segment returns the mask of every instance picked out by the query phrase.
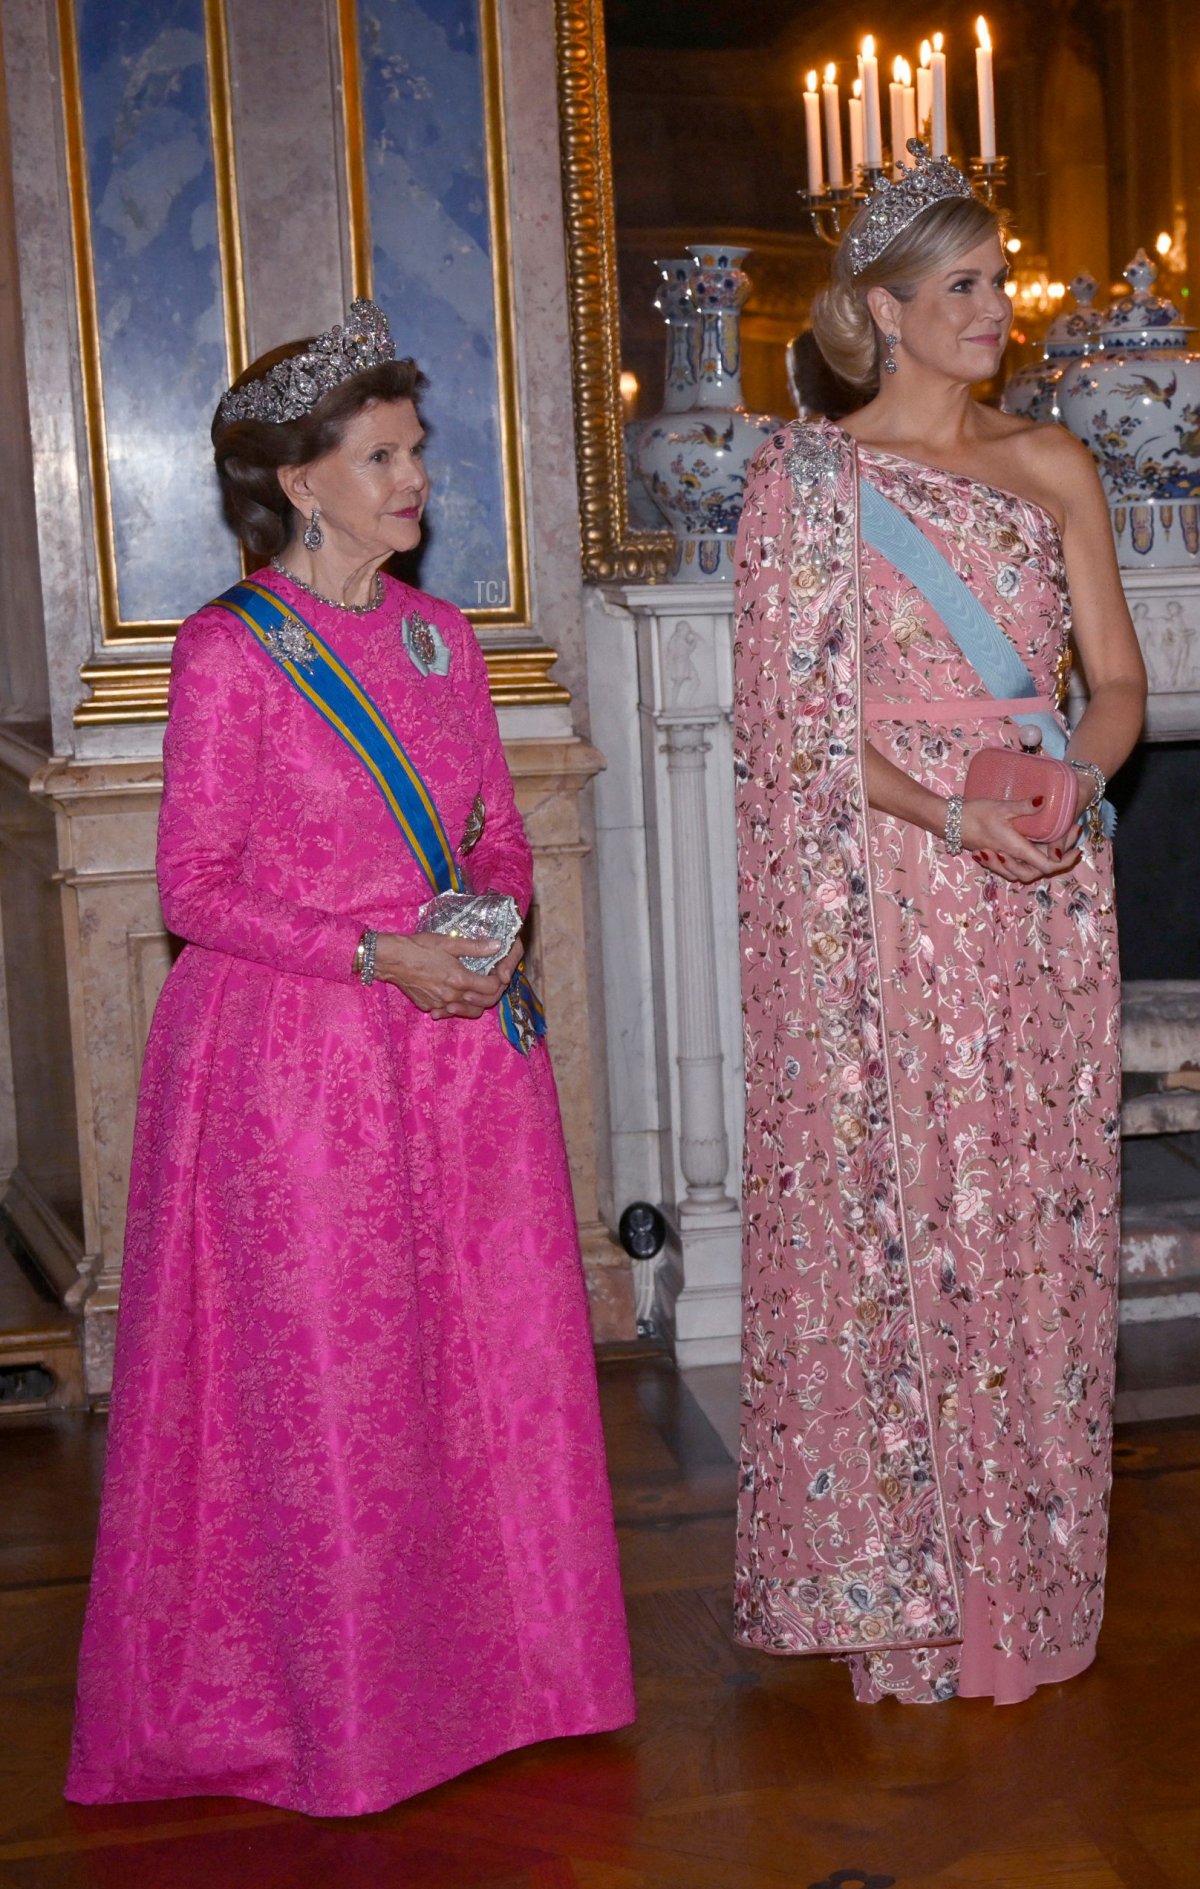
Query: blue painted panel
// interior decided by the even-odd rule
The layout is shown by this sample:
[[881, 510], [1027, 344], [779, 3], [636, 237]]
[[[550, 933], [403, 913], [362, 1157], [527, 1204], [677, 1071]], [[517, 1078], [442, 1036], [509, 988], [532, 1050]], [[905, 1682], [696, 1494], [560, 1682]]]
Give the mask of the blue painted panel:
[[512, 601], [507, 592], [507, 533], [501, 460], [493, 267], [484, 142], [485, 117], [477, 0], [360, 0], [359, 29], [375, 298], [389, 315], [399, 353], [414, 356], [431, 382], [422, 409], [431, 433], [428, 460], [433, 486], [420, 582], [465, 608]]
[[116, 8], [110, 0], [76, 0], [104, 397], [121, 620], [178, 620], [238, 576], [237, 549], [221, 518], [209, 438], [212, 413], [228, 379], [205, 62], [203, 0], [145, 0]]

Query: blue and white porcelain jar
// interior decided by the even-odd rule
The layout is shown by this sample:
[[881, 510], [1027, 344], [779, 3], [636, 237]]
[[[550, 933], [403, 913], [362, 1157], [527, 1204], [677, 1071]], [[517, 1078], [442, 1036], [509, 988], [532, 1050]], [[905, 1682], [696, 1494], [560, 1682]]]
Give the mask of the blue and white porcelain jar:
[[691, 406], [684, 412], [665, 412], [641, 432], [635, 450], [635, 462], [640, 476], [675, 535], [676, 548], [670, 576], [673, 581], [731, 581], [734, 573], [733, 551], [743, 500], [746, 467], [757, 448], [780, 424], [772, 416], [747, 414], [742, 397], [740, 319], [751, 284], [741, 266], [746, 249], [697, 244], [687, 246], [693, 268], [690, 289], [701, 320], [696, 384]]
[[1002, 411], [1040, 421], [1061, 421], [1057, 399], [1058, 389], [1069, 364], [1101, 351], [1102, 314], [1093, 305], [1099, 284], [1089, 272], [1078, 274], [1067, 287], [1075, 306], [1061, 311], [1050, 326], [1043, 343], [1043, 360], [1021, 367], [1006, 383], [1000, 403]]
[[1110, 306], [1101, 333], [1102, 353], [1071, 366], [1059, 386], [1058, 402], [1064, 422], [1093, 452], [1109, 502], [1119, 563], [1127, 569], [1200, 568], [1200, 355], [1188, 347], [1193, 331], [1174, 304], [1152, 293], [1157, 267], [1142, 249], [1124, 272], [1132, 293]]

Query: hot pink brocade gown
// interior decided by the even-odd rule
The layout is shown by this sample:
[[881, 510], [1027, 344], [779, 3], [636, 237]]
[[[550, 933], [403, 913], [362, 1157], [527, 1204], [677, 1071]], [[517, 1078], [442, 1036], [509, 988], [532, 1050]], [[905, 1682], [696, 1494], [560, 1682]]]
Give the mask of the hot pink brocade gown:
[[[173, 669], [158, 866], [165, 921], [188, 944], [166, 982], [147, 1047], [140, 1095], [103, 1510], [82, 1650], [68, 1797], [85, 1803], [226, 1793], [326, 1816], [376, 1811], [520, 1744], [627, 1724], [634, 1703], [584, 1287], [554, 1082], [544, 1043], [524, 1058], [502, 1037], [495, 1015], [433, 1023], [391, 986], [360, 987], [350, 969], [362, 928], [410, 930], [428, 889], [367, 771], [234, 618], [206, 608], [181, 629]], [[389, 580], [379, 612], [358, 616], [321, 604], [263, 572], [359, 675], [428, 781], [453, 844], [482, 791], [488, 822], [468, 865], [472, 883], [530, 900], [532, 858], [515, 806], [477, 640], [459, 611]], [[448, 676], [422, 676], [401, 642], [401, 618], [414, 607], [438, 626], [452, 653]]]
[[[1102, 1615], [1107, 1538], [1116, 1311], [1120, 1146], [1119, 991], [1111, 847], [1084, 854], [1073, 873], [1029, 886], [1009, 885], [910, 824], [869, 812], [877, 934], [910, 1262], [936, 1424], [935, 1442], [963, 1603], [962, 1645], [850, 1657], [857, 1697], [925, 1702], [957, 1694], [1016, 1703], [1041, 1684], [1069, 1679], [1093, 1661]], [[1057, 660], [1070, 622], [1059, 530], [1044, 510], [1009, 493], [860, 445], [859, 473], [915, 521], [1007, 630], [1044, 696], [1055, 694]], [[922, 705], [987, 694], [922, 596], [868, 545], [863, 550], [863, 670], [867, 737], [884, 755], [942, 795], [957, 790], [979, 745], [1018, 745], [1016, 724], [959, 709], [922, 713]]]

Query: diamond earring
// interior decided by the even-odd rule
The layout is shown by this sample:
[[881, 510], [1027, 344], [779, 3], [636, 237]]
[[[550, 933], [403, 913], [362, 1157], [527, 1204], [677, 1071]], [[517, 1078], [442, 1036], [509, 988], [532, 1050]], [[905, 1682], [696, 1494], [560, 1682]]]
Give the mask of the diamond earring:
[[303, 542], [307, 549], [314, 552], [320, 548], [324, 540], [324, 535], [320, 527], [319, 520], [320, 516], [319, 508], [314, 508], [310, 521], [303, 535]]
[[883, 364], [884, 371], [889, 374], [895, 374], [897, 370], [897, 363], [894, 357], [894, 351], [899, 338], [895, 333], [886, 335], [884, 339], [887, 355]]

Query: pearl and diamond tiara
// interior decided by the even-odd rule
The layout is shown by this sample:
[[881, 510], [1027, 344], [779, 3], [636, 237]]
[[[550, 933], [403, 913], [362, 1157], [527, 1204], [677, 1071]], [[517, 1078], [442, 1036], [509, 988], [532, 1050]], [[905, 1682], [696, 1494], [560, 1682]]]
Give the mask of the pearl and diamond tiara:
[[948, 157], [930, 158], [928, 147], [917, 139], [909, 139], [907, 147], [916, 159], [915, 167], [906, 169], [894, 182], [884, 176], [865, 197], [863, 226], [846, 235], [852, 271], [856, 277], [869, 267], [922, 212], [939, 202], [956, 198], [968, 199], [976, 195], [966, 176]]
[[326, 392], [354, 375], [395, 358], [395, 348], [385, 313], [373, 302], [360, 298], [352, 303], [345, 323], [333, 326], [300, 351], [275, 364], [264, 376], [225, 392], [218, 409], [221, 422], [228, 423], [247, 419], [274, 424], [289, 422], [310, 412]]

